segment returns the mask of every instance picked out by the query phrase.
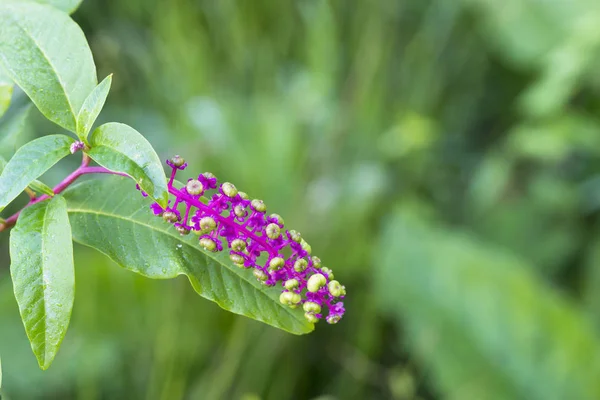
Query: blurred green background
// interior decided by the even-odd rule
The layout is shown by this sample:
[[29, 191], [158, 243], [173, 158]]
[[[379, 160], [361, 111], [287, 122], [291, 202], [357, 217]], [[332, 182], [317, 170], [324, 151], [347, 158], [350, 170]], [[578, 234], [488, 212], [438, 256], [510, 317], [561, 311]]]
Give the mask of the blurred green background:
[[[185, 279], [152, 282], [119, 269], [103, 256], [79, 246], [76, 250], [77, 295], [72, 324], [54, 365], [45, 373], [38, 369], [21, 324], [8, 273], [7, 234], [0, 235], [0, 352], [3, 364], [3, 392], [7, 399], [246, 399], [600, 399], [600, 19], [600, 2], [593, 0], [373, 0], [216, 0], [86, 0], [73, 17], [82, 26], [94, 53], [100, 79], [114, 72], [113, 88], [100, 122], [115, 120], [133, 125], [148, 138], [163, 158], [179, 153], [191, 163], [187, 173], [210, 171], [264, 201], [307, 239], [348, 290], [346, 318], [336, 326], [319, 325], [315, 333], [300, 338], [225, 311], [196, 295]], [[32, 110], [23, 140], [58, 131]], [[46, 183], [55, 183], [78, 163], [69, 159], [45, 176]]]

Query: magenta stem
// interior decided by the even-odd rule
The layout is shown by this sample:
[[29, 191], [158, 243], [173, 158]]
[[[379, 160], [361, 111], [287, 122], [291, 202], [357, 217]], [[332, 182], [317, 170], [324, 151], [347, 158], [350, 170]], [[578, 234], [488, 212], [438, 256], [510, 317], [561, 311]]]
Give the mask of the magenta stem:
[[[90, 159], [85, 153], [80, 167], [79, 167], [65, 178], [57, 185], [53, 188], [53, 192], [57, 194], [61, 193], [83, 175], [92, 174], [111, 174], [123, 176], [127, 176], [126, 174], [117, 172], [111, 171], [103, 167], [89, 167]], [[24, 208], [13, 215], [0, 224], [0, 232], [14, 226], [22, 210], [28, 207], [51, 198], [51, 196], [45, 194], [43, 195], [32, 199]]]
[[[238, 224], [226, 218], [215, 212], [213, 209], [197, 200], [186, 193], [175, 188], [169, 183], [168, 188], [169, 192], [178, 198], [211, 215], [221, 223], [230, 227], [233, 227], [236, 231], [240, 231], [241, 226]], [[275, 256], [278, 254], [273, 247], [268, 244], [260, 237], [251, 232], [246, 229], [242, 229], [243, 233], [264, 247], [271, 255]]]

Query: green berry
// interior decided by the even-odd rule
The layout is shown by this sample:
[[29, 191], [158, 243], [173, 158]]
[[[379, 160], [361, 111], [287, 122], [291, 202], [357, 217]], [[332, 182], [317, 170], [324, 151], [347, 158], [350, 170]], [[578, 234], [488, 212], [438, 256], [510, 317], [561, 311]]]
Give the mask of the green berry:
[[324, 275], [318, 273], [313, 275], [308, 279], [307, 286], [307, 290], [314, 293], [315, 292], [319, 291], [321, 288], [327, 284], [327, 281]]
[[284, 284], [285, 288], [289, 290], [293, 290], [297, 288], [299, 285], [299, 283], [297, 279], [288, 279]]
[[191, 179], [186, 185], [186, 189], [189, 194], [194, 195], [199, 195], [203, 193], [204, 189], [204, 188], [201, 182], [197, 180]]
[[308, 312], [304, 314], [305, 318], [311, 323], [316, 323], [320, 320], [312, 313], [308, 313]]
[[262, 282], [266, 281], [268, 279], [268, 275], [261, 270], [259, 269], [254, 269], [253, 273], [254, 275], [257, 279], [258, 280]]
[[328, 290], [331, 295], [335, 297], [339, 297], [345, 294], [345, 289], [338, 281], [334, 280], [333, 280], [328, 283]]
[[191, 231], [187, 228], [183, 226], [177, 226], [176, 229], [182, 236], [184, 235], [188, 235], [190, 232]]
[[280, 229], [278, 225], [274, 223], [268, 224], [265, 230], [267, 236], [271, 239], [276, 239], [280, 237]]
[[285, 260], [281, 257], [275, 257], [269, 261], [269, 270], [274, 271], [281, 269], [285, 264]]
[[201, 238], [199, 242], [200, 244], [205, 250], [210, 251], [215, 251], [217, 246], [214, 240], [209, 238]]
[[318, 257], [314, 256], [311, 258], [312, 262], [312, 267], [314, 267], [316, 269], [320, 269], [322, 266], [321, 259]]
[[172, 223], [179, 221], [180, 218], [178, 216], [175, 212], [169, 211], [167, 211], [163, 213], [163, 216], [162, 216], [165, 221]]
[[236, 239], [232, 241], [230, 247], [231, 245], [232, 250], [236, 251], [237, 252], [241, 252], [245, 250], [246, 248], [246, 242], [240, 239]]
[[297, 272], [302, 272], [307, 269], [308, 264], [306, 260], [302, 258], [295, 261], [294, 266], [294, 270]]
[[292, 240], [299, 243], [301, 242], [302, 238], [300, 233], [294, 230], [290, 230], [289, 233], [291, 240]]
[[318, 303], [309, 301], [304, 303], [303, 308], [305, 312], [315, 314], [319, 314], [321, 311], [321, 307]]
[[215, 220], [211, 217], [205, 217], [201, 218], [199, 223], [201, 230], [205, 233], [211, 232], [215, 229], [217, 225]]
[[262, 213], [266, 212], [267, 207], [266, 206], [263, 201], [258, 199], [255, 199], [251, 201], [251, 207], [256, 211]]
[[300, 243], [303, 250], [305, 251], [310, 255], [312, 251], [312, 249], [310, 245], [303, 239], [301, 239]]
[[232, 183], [226, 182], [221, 185], [221, 189], [223, 193], [227, 196], [231, 198], [233, 198], [238, 194], [238, 190], [237, 189]]
[[180, 167], [184, 165], [185, 163], [185, 162], [184, 158], [183, 158], [178, 155], [176, 155], [170, 159], [171, 163], [177, 167]]

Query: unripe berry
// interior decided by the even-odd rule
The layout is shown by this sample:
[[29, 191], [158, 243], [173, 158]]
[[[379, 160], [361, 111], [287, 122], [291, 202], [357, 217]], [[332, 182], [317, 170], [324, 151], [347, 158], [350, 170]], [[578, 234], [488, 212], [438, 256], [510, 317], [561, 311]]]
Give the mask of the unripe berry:
[[310, 245], [303, 239], [301, 239], [300, 243], [303, 250], [305, 251], [310, 255], [312, 251], [312, 249]]
[[335, 279], [334, 278], [334, 276], [333, 271], [326, 267], [323, 267], [321, 270], [322, 272], [326, 274], [329, 280]]
[[278, 225], [274, 223], [268, 224], [265, 230], [267, 236], [271, 239], [276, 239], [280, 237], [280, 229]]
[[305, 302], [303, 306], [304, 311], [308, 313], [319, 314], [321, 311], [321, 307], [318, 303], [309, 301], [307, 302]]
[[320, 320], [312, 313], [308, 313], [308, 312], [304, 314], [305, 318], [311, 323], [316, 323]]
[[244, 206], [240, 204], [239, 204], [234, 207], [234, 214], [238, 217], [244, 217], [246, 213], [245, 210]]
[[280, 269], [285, 265], [285, 261], [283, 258], [279, 257], [275, 257], [269, 261], [269, 270], [274, 271], [276, 271]]
[[181, 234], [179, 235], [187, 235], [191, 232], [190, 231], [187, 227], [182, 226], [178, 225], [180, 226], [176, 226], [176, 230]]
[[176, 222], [180, 219], [176, 213], [172, 211], [167, 211], [163, 213], [163, 219], [168, 222], [172, 223]]
[[238, 190], [232, 183], [226, 182], [221, 185], [221, 189], [223, 193], [227, 196], [231, 198], [235, 197], [238, 194]]
[[186, 189], [189, 194], [194, 195], [199, 195], [203, 193], [204, 189], [204, 188], [201, 182], [197, 180], [193, 179], [186, 184]]
[[315, 269], [319, 269], [322, 267], [322, 263], [320, 258], [315, 256], [314, 255], [311, 259], [312, 261], [312, 265]]
[[261, 270], [259, 269], [254, 269], [253, 273], [254, 275], [257, 279], [258, 280], [262, 282], [266, 281], [268, 279], [268, 275]]
[[238, 254], [230, 254], [230, 258], [233, 263], [239, 266], [243, 266], [245, 261], [244, 257]]
[[242, 199], [247, 200], [249, 199], [249, 196], [244, 192], [238, 192], [238, 193]]
[[262, 213], [266, 212], [267, 207], [266, 206], [263, 201], [258, 199], [255, 199], [251, 201], [251, 207], [256, 211]]
[[180, 167], [184, 165], [185, 163], [185, 162], [184, 158], [183, 158], [178, 155], [176, 155], [170, 159], [171, 163], [176, 167]]
[[204, 217], [200, 219], [199, 224], [202, 231], [206, 233], [213, 231], [216, 227], [217, 225], [215, 220], [211, 217]]
[[291, 239], [292, 240], [299, 243], [301, 242], [302, 238], [300, 233], [294, 230], [290, 230], [289, 233], [289, 235]]
[[290, 279], [286, 281], [284, 285], [286, 289], [291, 290], [292, 290], [296, 289], [299, 285], [299, 281], [296, 279]]
[[214, 240], [209, 238], [201, 238], [199, 242], [200, 244], [205, 250], [213, 252], [215, 251], [217, 247], [216, 244]]
[[313, 275], [308, 279], [307, 286], [307, 290], [314, 293], [315, 292], [319, 291], [321, 288], [327, 284], [327, 281], [324, 275], [318, 273]]
[[306, 260], [302, 258], [295, 261], [294, 266], [294, 270], [297, 272], [302, 272], [307, 269], [308, 264]]
[[246, 242], [240, 239], [236, 239], [232, 241], [230, 247], [231, 245], [232, 250], [236, 251], [237, 252], [241, 252], [245, 250], [246, 248]]
[[341, 319], [341, 316], [337, 315], [329, 315], [328, 317], [327, 315], [326, 321], [330, 324], [334, 324], [338, 323]]
[[339, 297], [346, 293], [345, 292], [344, 288], [338, 281], [334, 280], [333, 280], [328, 283], [328, 290], [331, 295], [335, 297]]

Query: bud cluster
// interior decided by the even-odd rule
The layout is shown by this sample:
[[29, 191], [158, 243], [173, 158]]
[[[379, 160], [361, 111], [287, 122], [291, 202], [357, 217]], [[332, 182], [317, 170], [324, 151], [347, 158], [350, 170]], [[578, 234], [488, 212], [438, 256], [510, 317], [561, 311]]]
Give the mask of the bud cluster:
[[173, 225], [181, 235], [194, 234], [199, 235], [199, 243], [205, 250], [213, 252], [223, 251], [226, 246], [232, 263], [241, 268], [250, 269], [257, 280], [267, 286], [274, 286], [280, 282], [283, 290], [279, 299], [281, 303], [293, 308], [302, 307], [308, 321], [315, 323], [324, 317], [329, 324], [338, 323], [345, 311], [342, 301], [346, 294], [345, 287], [335, 280], [331, 270], [323, 266], [320, 259], [312, 255], [312, 248], [297, 231], [284, 229], [284, 220], [277, 214], [267, 214], [267, 207], [262, 200], [252, 199], [229, 182], [218, 184], [216, 177], [208, 172], [199, 175], [197, 179], [190, 179], [185, 186], [179, 189], [174, 186], [175, 173], [186, 168], [187, 164], [183, 158], [176, 156], [166, 162], [173, 169], [168, 185], [169, 192], [174, 198], [165, 210], [155, 202], [151, 207], [154, 213]]

